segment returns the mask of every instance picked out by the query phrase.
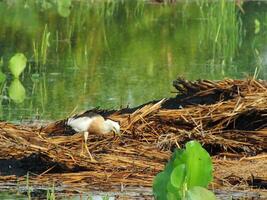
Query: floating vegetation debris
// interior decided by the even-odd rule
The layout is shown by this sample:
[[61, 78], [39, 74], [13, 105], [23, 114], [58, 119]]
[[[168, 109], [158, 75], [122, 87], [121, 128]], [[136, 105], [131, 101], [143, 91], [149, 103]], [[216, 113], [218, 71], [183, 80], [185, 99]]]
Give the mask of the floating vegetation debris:
[[[121, 123], [122, 135], [118, 136], [112, 134], [102, 135], [89, 135], [88, 144], [90, 150], [97, 162], [91, 162], [90, 158], [80, 155], [80, 143], [83, 138], [81, 134], [73, 135], [73, 131], [65, 125], [65, 119], [42, 127], [20, 126], [4, 122], [0, 122], [0, 156], [1, 170], [0, 182], [24, 184], [26, 172], [30, 171], [29, 181], [30, 185], [45, 185], [50, 186], [54, 184], [66, 187], [70, 192], [72, 188], [79, 188], [79, 191], [85, 191], [89, 189], [98, 189], [101, 184], [101, 190], [118, 190], [122, 185], [127, 188], [133, 186], [151, 187], [154, 176], [163, 169], [165, 164], [170, 157], [172, 149], [183, 147], [186, 142], [192, 140], [198, 140], [212, 157], [214, 169], [214, 179], [212, 183], [213, 189], [226, 189], [230, 191], [249, 190], [263, 196], [267, 178], [266, 174], [267, 158], [266, 152], [267, 144], [266, 136], [267, 132], [267, 82], [252, 79], [246, 80], [232, 80], [228, 79], [216, 82], [201, 80], [193, 82], [178, 78], [174, 83], [177, 93], [176, 97], [148, 103], [132, 109], [128, 108], [117, 111], [92, 110], [106, 117]], [[4, 169], [8, 163], [11, 168]]]

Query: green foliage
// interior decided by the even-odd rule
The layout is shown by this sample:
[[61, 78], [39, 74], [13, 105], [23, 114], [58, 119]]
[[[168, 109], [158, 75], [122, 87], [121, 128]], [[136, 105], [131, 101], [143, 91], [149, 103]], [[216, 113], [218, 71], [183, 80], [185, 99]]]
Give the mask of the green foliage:
[[173, 169], [173, 170], [170, 177], [171, 184], [176, 188], [178, 188], [182, 187], [182, 185], [184, 181], [186, 173], [185, 164], [181, 164], [179, 165]]
[[[205, 189], [212, 179], [212, 163], [211, 158], [208, 153], [197, 141], [191, 141], [186, 144], [186, 150], [176, 150], [173, 154], [170, 161], [166, 165], [165, 169], [156, 176], [153, 183], [153, 191], [155, 198], [160, 200], [169, 199], [177, 200], [184, 199], [194, 199], [195, 196], [207, 195], [208, 199], [216, 199], [214, 195], [209, 190]], [[201, 199], [201, 197], [198, 198]]]
[[50, 200], [55, 200], [56, 199], [55, 190], [54, 183], [52, 188], [47, 190], [47, 198], [45, 199]]
[[42, 37], [41, 41], [37, 40], [37, 39], [33, 41], [33, 46], [34, 60], [37, 66], [44, 66], [46, 63], [47, 62], [48, 50], [50, 46], [50, 37], [51, 33], [48, 31], [48, 27], [47, 24], [46, 24], [42, 33]]
[[28, 200], [29, 200], [33, 199], [31, 197], [32, 190], [33, 190], [31, 186], [30, 188], [29, 179], [29, 171], [26, 176], [26, 182], [27, 192]]
[[0, 83], [3, 83], [6, 79], [6, 75], [2, 72], [3, 66], [4, 65], [3, 58], [1, 58], [0, 61]]
[[170, 182], [170, 177], [175, 165], [175, 159], [179, 157], [182, 153], [184, 151], [178, 150], [176, 150], [173, 154], [170, 161], [169, 161], [165, 167], [164, 171], [159, 173], [155, 178], [153, 182], [153, 188], [154, 194], [157, 199], [166, 199], [167, 195], [168, 195], [168, 199], [172, 199], [172, 196], [179, 196], [180, 194]]
[[14, 55], [9, 61], [9, 66], [8, 66], [12, 74], [15, 78], [19, 78], [20, 74], [24, 71], [25, 67], [26, 67], [27, 59], [23, 53], [18, 53]]
[[107, 195], [105, 196], [104, 197], [103, 195], [102, 200], [109, 200], [109, 196]]
[[70, 15], [71, 9], [70, 11], [71, 5], [71, 0], [58, 0], [57, 3], [57, 10], [60, 16], [64, 17], [68, 17]]
[[211, 158], [208, 153], [198, 142], [195, 141], [191, 141], [186, 144], [186, 149], [182, 156], [186, 163], [187, 177], [187, 185], [189, 189], [194, 186], [198, 186], [207, 187], [210, 182], [212, 179], [212, 162]]
[[203, 187], [195, 186], [193, 187], [189, 190], [186, 192], [185, 200], [215, 200], [216, 198], [214, 194], [215, 193], [213, 193], [205, 188]]

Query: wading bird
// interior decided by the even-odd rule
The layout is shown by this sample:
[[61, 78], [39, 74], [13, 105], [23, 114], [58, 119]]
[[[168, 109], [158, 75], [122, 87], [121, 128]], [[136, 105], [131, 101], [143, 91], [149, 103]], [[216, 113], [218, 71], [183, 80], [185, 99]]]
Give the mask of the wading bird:
[[91, 161], [95, 161], [94, 160], [88, 148], [87, 143], [88, 135], [89, 133], [98, 134], [105, 134], [110, 132], [114, 132], [115, 134], [119, 134], [120, 132], [120, 127], [119, 123], [108, 119], [105, 120], [101, 115], [91, 112], [80, 115], [76, 115], [72, 117], [68, 118], [66, 124], [76, 131], [76, 132], [80, 132], [84, 134], [85, 147], [91, 159]]

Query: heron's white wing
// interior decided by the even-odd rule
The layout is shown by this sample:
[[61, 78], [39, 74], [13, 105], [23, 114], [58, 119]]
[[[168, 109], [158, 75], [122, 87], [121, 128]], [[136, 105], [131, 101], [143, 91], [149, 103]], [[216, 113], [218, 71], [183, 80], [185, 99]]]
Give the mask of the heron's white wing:
[[82, 132], [87, 131], [93, 120], [93, 118], [85, 117], [80, 117], [78, 118], [69, 118], [67, 122], [67, 125], [71, 126], [76, 132]]

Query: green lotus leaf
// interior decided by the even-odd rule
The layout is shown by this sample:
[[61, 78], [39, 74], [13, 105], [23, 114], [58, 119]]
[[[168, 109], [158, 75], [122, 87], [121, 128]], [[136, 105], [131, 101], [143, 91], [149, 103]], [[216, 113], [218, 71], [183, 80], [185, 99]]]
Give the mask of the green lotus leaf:
[[171, 181], [170, 180], [167, 184], [167, 199], [169, 200], [173, 200], [171, 199], [176, 200], [181, 200], [181, 197], [180, 190], [172, 185]]
[[60, 16], [64, 17], [68, 17], [70, 15], [71, 9], [70, 11], [71, 7], [71, 0], [58, 0], [57, 3], [58, 3], [57, 10]]
[[153, 183], [153, 192], [155, 199], [159, 200], [163, 200], [166, 199], [167, 191], [167, 184], [169, 180], [169, 175], [164, 171], [159, 173], [158, 173], [156, 177], [154, 178]]
[[179, 194], [178, 190], [171, 185], [170, 181], [170, 177], [172, 172], [174, 168], [174, 163], [177, 158], [180, 157], [183, 152], [183, 150], [175, 150], [175, 151], [172, 155], [170, 160], [166, 165], [163, 172], [161, 172], [154, 178], [153, 185], [153, 191], [155, 198], [155, 199], [160, 200], [162, 199], [163, 200], [170, 198], [174, 195], [171, 194]]
[[191, 141], [187, 143], [186, 144], [186, 149], [183, 155], [182, 156], [182, 160], [186, 160], [186, 176], [187, 186], [189, 189], [195, 186], [198, 186], [207, 187], [210, 182], [211, 182], [212, 178], [212, 161], [210, 156], [208, 152], [196, 141]]
[[175, 152], [174, 157], [175, 155], [175, 159], [173, 159], [173, 166], [175, 167], [182, 164], [186, 164], [186, 157], [184, 156], [185, 150], [183, 149], [176, 149]]
[[27, 59], [23, 53], [18, 53], [16, 54], [9, 60], [9, 64], [8, 68], [9, 68], [12, 74], [15, 78], [19, 78], [20, 74], [24, 71], [25, 67], [26, 67]]
[[0, 83], [3, 83], [6, 79], [6, 75], [0, 70]]
[[189, 189], [186, 193], [186, 195], [184, 199], [182, 200], [216, 200], [216, 195], [215, 197], [214, 193], [203, 187], [197, 186], [192, 187], [190, 190]]
[[170, 178], [171, 183], [175, 188], [180, 189], [182, 186], [184, 182], [186, 173], [186, 169], [185, 164], [181, 164], [177, 166], [176, 166], [172, 172]]

